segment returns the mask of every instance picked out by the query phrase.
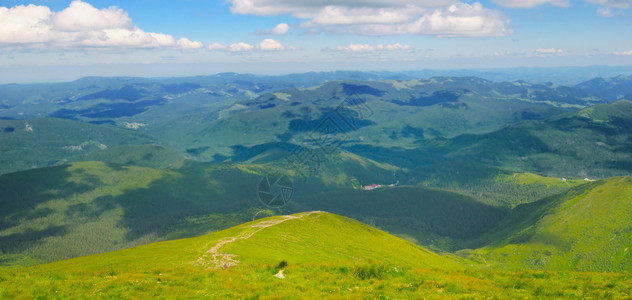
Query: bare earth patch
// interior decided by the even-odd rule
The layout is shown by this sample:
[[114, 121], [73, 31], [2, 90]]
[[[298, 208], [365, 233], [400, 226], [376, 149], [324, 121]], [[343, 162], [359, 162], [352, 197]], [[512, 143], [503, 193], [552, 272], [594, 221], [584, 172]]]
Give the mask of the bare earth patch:
[[220, 252], [220, 249], [227, 244], [240, 240], [244, 240], [248, 239], [258, 232], [264, 229], [281, 223], [290, 220], [303, 218], [319, 211], [314, 211], [302, 214], [299, 216], [286, 215], [276, 219], [259, 222], [253, 225], [247, 230], [239, 236], [225, 238], [221, 240], [195, 261], [194, 264], [200, 266], [208, 266], [207, 269], [229, 268], [238, 264], [237, 255], [226, 252]]

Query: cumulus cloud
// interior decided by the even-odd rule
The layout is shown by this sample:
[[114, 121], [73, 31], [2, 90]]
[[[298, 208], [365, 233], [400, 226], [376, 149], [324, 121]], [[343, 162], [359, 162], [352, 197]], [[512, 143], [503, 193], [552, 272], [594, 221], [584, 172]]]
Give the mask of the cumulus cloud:
[[628, 50], [630, 51], [622, 51], [624, 52], [614, 51], [613, 54], [616, 55], [627, 56], [631, 56], [632, 54], [632, 50]]
[[290, 29], [290, 26], [286, 23], [281, 23], [279, 24], [273, 28], [265, 31], [265, 33], [276, 35], [284, 35], [288, 33]]
[[230, 52], [249, 52], [253, 50], [254, 50], [255, 47], [254, 46], [243, 42], [238, 42], [240, 43], [235, 43], [230, 45], [227, 50]]
[[316, 12], [311, 15], [309, 20], [301, 25], [304, 27], [311, 27], [333, 25], [373, 24], [381, 24], [402, 23], [411, 21], [425, 10], [419, 7], [383, 8], [364, 7], [358, 8], [354, 8], [335, 6], [327, 6]]
[[480, 3], [468, 4], [460, 3], [452, 5], [446, 9], [439, 9], [430, 14], [424, 16], [408, 26], [409, 32], [417, 34], [433, 34], [441, 36], [501, 36], [512, 32], [506, 28], [508, 21], [500, 12], [484, 9]]
[[218, 43], [213, 43], [208, 45], [207, 49], [213, 51], [224, 51], [228, 49], [228, 47], [222, 44]]
[[531, 8], [542, 5], [547, 4], [560, 7], [569, 7], [569, 2], [565, 0], [494, 0], [494, 2], [504, 7], [517, 8]]
[[257, 51], [279, 51], [296, 50], [300, 49], [295, 47], [289, 46], [285, 46], [278, 41], [271, 39], [265, 39], [259, 43], [255, 45], [242, 42], [234, 43], [228, 46], [218, 43], [214, 43], [209, 45], [206, 49], [213, 51], [222, 51], [235, 54], [252, 52]]
[[369, 35], [397, 35], [404, 34], [427, 35], [435, 35], [441, 37], [470, 37], [503, 36], [514, 32], [507, 27], [511, 20], [506, 18], [499, 12], [483, 8], [481, 4], [475, 3], [471, 5], [463, 3], [459, 3], [449, 6], [448, 8], [436, 9], [433, 12], [426, 14], [412, 22], [403, 24], [375, 24], [351, 26], [349, 30], [354, 33]]
[[179, 49], [184, 50], [190, 50], [199, 49], [203, 47], [202, 43], [198, 41], [192, 41], [186, 38], [181, 38], [175, 43], [177, 44]]
[[266, 39], [262, 41], [257, 45], [257, 49], [264, 51], [281, 51], [285, 50], [285, 47], [279, 42], [272, 39]]
[[449, 37], [456, 36], [500, 36], [512, 33], [509, 27], [510, 21], [498, 11], [486, 9], [479, 3], [468, 4], [453, 0], [416, 0], [411, 1], [399, 0], [357, 0], [335, 1], [331, 0], [309, 1], [269, 0], [228, 0], [231, 4], [232, 13], [260, 15], [274, 15], [289, 14], [297, 18], [306, 20], [301, 24], [301, 28], [323, 28], [328, 31], [370, 35], [394, 35], [405, 34], [436, 35]]
[[403, 45], [399, 43], [385, 45], [381, 44], [374, 46], [367, 44], [355, 44], [351, 43], [351, 44], [344, 46], [339, 46], [332, 48], [327, 48], [323, 51], [328, 51], [351, 52], [364, 52], [387, 51], [392, 51], [409, 50], [413, 49], [408, 45]]
[[146, 32], [134, 25], [126, 12], [116, 7], [98, 9], [80, 0], [75, 0], [65, 9], [59, 12], [52, 12], [48, 7], [31, 4], [27, 6], [21, 5], [10, 8], [0, 6], [0, 47], [52, 49], [85, 48], [169, 48], [187, 50], [202, 48], [202, 43], [184, 38], [177, 40], [172, 36], [160, 33]]
[[291, 14], [300, 18], [307, 18], [315, 12], [324, 8], [328, 7], [369, 8], [376, 8], [409, 7], [413, 6], [418, 7], [437, 7], [450, 5], [459, 2], [455, 0], [346, 0], [342, 1], [334, 0], [304, 1], [286, 0], [228, 0], [231, 4], [231, 12], [239, 14], [248, 14], [266, 16], [274, 15]]

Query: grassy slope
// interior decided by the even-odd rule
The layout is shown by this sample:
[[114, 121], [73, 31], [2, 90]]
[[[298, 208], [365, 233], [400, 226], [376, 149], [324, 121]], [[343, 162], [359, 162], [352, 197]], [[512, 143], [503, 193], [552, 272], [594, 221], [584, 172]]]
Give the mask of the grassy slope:
[[[90, 162], [82, 162], [69, 165], [34, 170], [0, 176], [0, 204], [5, 208], [0, 214], [0, 265], [30, 265], [85, 255], [105, 252], [161, 240], [194, 236], [229, 227], [251, 219], [256, 212], [264, 208], [255, 195], [257, 186], [264, 174], [275, 171], [293, 173], [271, 165], [243, 164], [221, 164], [199, 165], [180, 169], [164, 170]], [[392, 167], [364, 160], [352, 154], [341, 152], [335, 155], [325, 157], [317, 173], [311, 178], [294, 177], [294, 196], [282, 212], [287, 213], [309, 210], [325, 210], [355, 218], [436, 251], [448, 251], [483, 246], [477, 239], [496, 224], [509, 210], [481, 203], [474, 197], [452, 192], [426, 188], [406, 186], [369, 191], [355, 190], [351, 186], [353, 175], [363, 184], [379, 183], [384, 184], [394, 183]], [[136, 148], [144, 146], [129, 146], [121, 148]]]
[[230, 244], [220, 250], [243, 256], [243, 262], [249, 264], [269, 264], [284, 260], [293, 263], [328, 262], [357, 262], [377, 261], [389, 264], [430, 268], [455, 268], [454, 263], [418, 246], [361, 223], [352, 219], [322, 212], [317, 212], [310, 215], [303, 215], [302, 219], [292, 219], [266, 229], [260, 234], [256, 234], [247, 240], [241, 240]]
[[[29, 265], [114, 250], [166, 239], [194, 236], [236, 225], [251, 219], [259, 203], [254, 192], [260, 176], [254, 171], [242, 166], [223, 165], [201, 166], [179, 170], [159, 170], [141, 167], [115, 165], [96, 162], [83, 162], [27, 171], [0, 176], [0, 241], [0, 265]], [[252, 190], [244, 189], [242, 184], [251, 184]]]
[[[489, 298], [602, 298], [607, 297], [622, 298], [631, 297], [632, 279], [629, 275], [613, 273], [558, 273], [546, 271], [535, 271], [518, 273], [464, 269], [451, 259], [439, 256], [421, 248], [350, 219], [322, 212], [317, 212], [267, 218], [196, 238], [162, 242], [115, 252], [79, 258], [33, 267], [0, 272], [0, 298], [62, 298], [77, 297], [122, 298], [175, 297], [236, 298], [342, 298], [346, 299], [369, 298], [461, 298], [466, 299]], [[218, 243], [232, 237], [249, 237], [228, 243], [218, 249], [219, 254], [228, 252], [241, 263], [227, 269], [215, 269], [199, 263], [200, 257], [208, 259], [208, 250]], [[273, 277], [282, 268], [285, 279]], [[282, 267], [279, 260], [285, 260], [288, 266]], [[275, 224], [266, 228], [262, 228], [264, 224]]]
[[483, 204], [468, 196], [452, 192], [420, 187], [404, 186], [391, 188], [382, 188], [370, 191], [349, 189], [316, 191], [312, 194], [306, 194], [297, 195], [296, 203], [302, 208], [323, 210], [348, 216], [374, 226], [385, 229], [391, 233], [408, 239], [436, 251], [451, 251], [462, 248], [467, 245], [469, 240], [482, 234], [496, 225], [508, 209]]
[[[512, 234], [503, 241], [479, 250], [476, 254], [479, 258], [497, 262], [502, 267], [515, 270], [528, 268], [535, 269], [604, 271], [632, 271], [632, 228], [629, 223], [632, 218], [632, 177], [616, 177], [579, 186], [562, 195], [546, 199], [539, 202], [517, 207], [516, 212], [501, 223], [501, 231]], [[496, 238], [502, 237], [501, 233], [497, 232]]]

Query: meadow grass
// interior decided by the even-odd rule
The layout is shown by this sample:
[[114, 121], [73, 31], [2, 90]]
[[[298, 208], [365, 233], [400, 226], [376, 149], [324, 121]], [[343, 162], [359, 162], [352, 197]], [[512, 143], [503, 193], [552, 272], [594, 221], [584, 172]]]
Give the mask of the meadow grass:
[[[0, 271], [0, 299], [134, 298], [289, 299], [324, 298], [345, 299], [400, 299], [413, 298], [436, 299], [627, 299], [632, 296], [632, 275], [625, 273], [605, 273], [562, 271], [506, 271], [492, 270], [465, 260], [441, 256], [353, 220], [323, 212], [295, 214], [292, 218], [281, 216], [269, 217], [201, 237], [161, 242], [129, 249], [20, 269]], [[247, 238], [224, 244], [219, 250], [234, 253], [241, 262], [229, 268], [214, 268], [194, 263], [212, 246], [231, 237], [243, 237], [257, 229], [256, 233]], [[285, 278], [274, 277], [282, 269]], [[268, 228], [262, 225], [276, 223]]]

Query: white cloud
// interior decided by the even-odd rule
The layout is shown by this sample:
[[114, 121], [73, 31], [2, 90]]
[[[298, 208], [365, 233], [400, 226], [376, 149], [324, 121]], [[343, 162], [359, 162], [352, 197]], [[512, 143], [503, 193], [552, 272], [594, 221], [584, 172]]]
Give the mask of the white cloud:
[[[402, 45], [398, 43], [394, 43], [396, 44], [385, 45], [384, 48], [386, 50], [390, 51], [407, 50], [411, 50], [412, 48], [408, 45]], [[379, 46], [381, 46], [380, 44]]]
[[445, 8], [437, 9], [412, 22], [403, 24], [378, 24], [351, 26], [350, 30], [355, 33], [370, 35], [392, 35], [405, 34], [428, 35], [435, 35], [441, 37], [473, 37], [496, 36], [503, 36], [514, 32], [507, 27], [510, 21], [499, 12], [483, 8], [481, 4], [475, 3], [471, 5], [463, 3], [458, 3]]
[[222, 44], [218, 43], [213, 43], [208, 45], [207, 49], [213, 51], [224, 51], [228, 49], [228, 47]]
[[409, 50], [413, 49], [408, 45], [403, 45], [399, 43], [385, 45], [381, 44], [374, 46], [367, 44], [355, 44], [351, 43], [351, 44], [344, 46], [339, 46], [332, 48], [327, 48], [322, 50], [327, 51], [352, 52], [364, 52], [387, 51], [392, 51]]
[[420, 7], [434, 7], [450, 5], [459, 2], [455, 0], [342, 0], [344, 1], [332, 0], [304, 1], [287, 0], [227, 0], [232, 4], [231, 8], [231, 12], [239, 14], [247, 14], [267, 16], [272, 16], [286, 14], [291, 14], [299, 18], [309, 18], [308, 16], [326, 7], [368, 8], [389, 8], [400, 7], [400, 8], [413, 6]]
[[560, 54], [564, 53], [564, 50], [559, 48], [539, 48], [535, 50], [535, 54], [538, 56], [552, 55], [556, 54]]
[[509, 21], [500, 12], [484, 9], [480, 3], [475, 3], [471, 5], [460, 3], [449, 6], [449, 8], [436, 10], [432, 14], [426, 15], [415, 22], [411, 25], [409, 31], [416, 34], [435, 34], [441, 36], [468, 36], [472, 37], [479, 36], [502, 36], [512, 32], [506, 28]]
[[104, 30], [116, 28], [122, 28], [130, 30], [135, 29], [126, 12], [116, 7], [111, 7], [100, 10], [87, 3], [80, 1], [73, 1], [67, 8], [60, 12], [52, 14], [52, 18], [51, 22], [53, 27], [62, 32], [84, 31], [97, 30]]
[[13, 48], [63, 49], [76, 48], [168, 48], [186, 50], [197, 49], [203, 47], [202, 43], [183, 38], [176, 41], [173, 36], [160, 33], [146, 32], [135, 26], [125, 11], [115, 7], [99, 9], [79, 0], [75, 0], [65, 9], [59, 12], [51, 12], [48, 7], [31, 4], [27, 6], [21, 5], [10, 8], [0, 7], [0, 47]]
[[338, 46], [335, 48], [325, 49], [328, 50], [338, 51], [349, 52], [370, 52], [375, 51], [375, 47], [372, 46], [367, 44], [350, 44], [346, 46]]
[[565, 0], [494, 0], [494, 2], [500, 5], [505, 7], [516, 8], [531, 8], [542, 5], [547, 4], [560, 7], [569, 7], [569, 2]]
[[622, 51], [624, 52], [614, 51], [613, 54], [616, 55], [627, 56], [631, 56], [632, 54], [632, 50], [628, 50], [630, 51]]
[[311, 27], [331, 25], [375, 24], [384, 24], [401, 23], [411, 21], [425, 10], [414, 6], [398, 8], [375, 8], [371, 7], [353, 8], [334, 6], [327, 6], [310, 16], [310, 20], [302, 24], [303, 27]]
[[264, 51], [281, 51], [285, 50], [285, 47], [279, 42], [272, 39], [266, 39], [262, 41], [257, 45], [257, 49]]
[[275, 35], [284, 35], [288, 33], [290, 29], [290, 26], [286, 23], [281, 23], [277, 25], [277, 26], [270, 30], [268, 30], [265, 32]]
[[231, 11], [238, 14], [271, 15], [289, 14], [297, 18], [304, 19], [300, 27], [307, 28], [321, 27], [331, 32], [338, 32], [368, 35], [387, 35], [410, 34], [435, 35], [448, 37], [457, 36], [500, 36], [512, 33], [508, 26], [511, 22], [498, 11], [486, 9], [479, 3], [468, 4], [453, 0], [416, 0], [411, 1], [401, 0], [352, 0], [336, 1], [330, 0], [308, 1], [273, 0], [227, 0], [232, 4]]
[[227, 50], [230, 52], [249, 52], [253, 50], [254, 50], [255, 47], [254, 46], [243, 42], [238, 42], [240, 43], [235, 43], [230, 45]]
[[192, 50], [201, 48], [204, 46], [201, 42], [197, 41], [192, 41], [186, 38], [182, 38], [177, 41], [178, 48], [182, 50]]
[[206, 49], [213, 51], [222, 51], [235, 54], [252, 52], [257, 51], [263, 51], [267, 52], [272, 51], [279, 51], [298, 50], [299, 48], [290, 46], [288, 47], [284, 45], [278, 41], [271, 39], [264, 39], [259, 43], [255, 45], [250, 44], [243, 42], [234, 43], [228, 46], [218, 43], [214, 43], [209, 45]]

